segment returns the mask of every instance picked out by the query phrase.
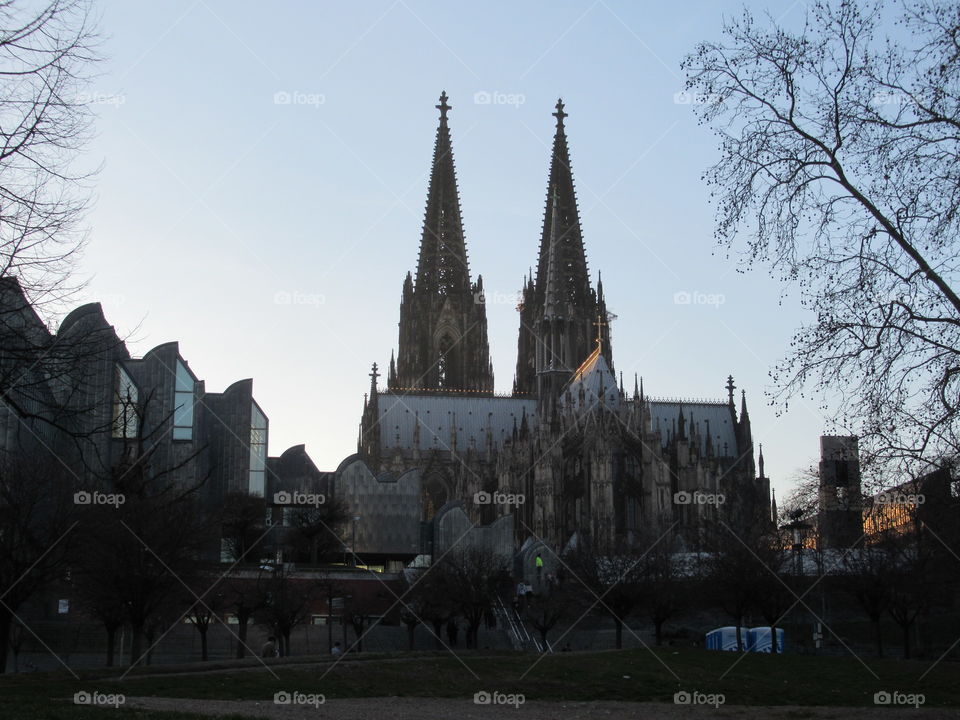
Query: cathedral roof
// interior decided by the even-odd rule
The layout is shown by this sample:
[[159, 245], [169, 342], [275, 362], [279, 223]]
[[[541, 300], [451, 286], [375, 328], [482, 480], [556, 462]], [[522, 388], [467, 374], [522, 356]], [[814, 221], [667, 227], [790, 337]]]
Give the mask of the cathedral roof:
[[[561, 395], [561, 402], [565, 402], [568, 394], [574, 409], [586, 411], [602, 405], [610, 409], [619, 408], [621, 400], [616, 380], [600, 350], [599, 345], [575, 372]], [[581, 400], [581, 389], [584, 395]]]
[[415, 434], [419, 425], [419, 448], [423, 451], [436, 450], [445, 451], [451, 449], [451, 428], [456, 427], [457, 450], [463, 452], [472, 447], [481, 452], [485, 449], [488, 427], [495, 446], [499, 448], [512, 434], [514, 427], [520, 425], [525, 413], [531, 426], [536, 424], [537, 400], [511, 397], [486, 397], [378, 393], [379, 425], [382, 450], [391, 450], [398, 447], [404, 450], [413, 450], [416, 445]]
[[722, 401], [648, 400], [652, 429], [659, 432], [663, 445], [667, 444], [668, 434], [676, 433], [676, 422], [682, 409], [686, 422], [686, 431], [687, 437], [695, 436], [699, 438], [701, 454], [706, 452], [707, 435], [708, 429], [714, 454], [721, 457], [735, 457], [737, 453], [736, 433], [729, 405]]

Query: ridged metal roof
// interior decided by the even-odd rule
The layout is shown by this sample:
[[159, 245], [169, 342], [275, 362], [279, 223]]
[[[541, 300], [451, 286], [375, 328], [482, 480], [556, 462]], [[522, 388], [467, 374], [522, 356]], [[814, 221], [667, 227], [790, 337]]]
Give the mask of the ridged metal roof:
[[700, 452], [706, 452], [707, 423], [712, 440], [714, 454], [719, 456], [734, 457], [737, 453], [737, 446], [732, 414], [729, 405], [723, 402], [689, 402], [649, 400], [652, 429], [659, 431], [663, 445], [667, 443], [668, 431], [672, 434], [676, 431], [676, 426], [681, 406], [686, 420], [686, 433], [689, 438], [693, 427], [698, 432], [701, 438]]
[[501, 447], [504, 441], [511, 437], [515, 420], [518, 428], [525, 409], [531, 429], [536, 426], [537, 400], [508, 397], [484, 397], [424, 395], [396, 395], [389, 393], [378, 393], [381, 450], [399, 448], [411, 451], [414, 447], [414, 432], [419, 418], [420, 450], [448, 450], [451, 446], [451, 427], [456, 426], [457, 448], [461, 452], [473, 447], [482, 452], [486, 447], [487, 427], [489, 427], [496, 447]]

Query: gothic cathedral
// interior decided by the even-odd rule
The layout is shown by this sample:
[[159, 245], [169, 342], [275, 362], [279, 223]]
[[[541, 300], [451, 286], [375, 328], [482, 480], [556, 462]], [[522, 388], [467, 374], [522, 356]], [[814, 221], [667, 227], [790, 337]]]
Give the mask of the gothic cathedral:
[[444, 92], [437, 107], [440, 111], [416, 274], [404, 277], [400, 310], [398, 353], [391, 356], [385, 389], [379, 388], [376, 364], [362, 415], [358, 452], [374, 472], [421, 470], [422, 520], [428, 521], [445, 505], [458, 501], [478, 525], [512, 513], [517, 547], [532, 537], [560, 550], [576, 532], [605, 543], [636, 543], [643, 534], [673, 532], [681, 545], [692, 550], [702, 543], [708, 521], [722, 519], [736, 529], [770, 521], [769, 480], [764, 475], [762, 451], [755, 466], [751, 426], [744, 393], [737, 412], [732, 376], [727, 381], [727, 398], [714, 401], [682, 401], [649, 397], [635, 377], [632, 393], [616, 381], [607, 311], [600, 279], [594, 288], [589, 275], [567, 142], [564, 105], [558, 100], [543, 224], [535, 275], [525, 279], [520, 300], [517, 366], [511, 395], [496, 395], [489, 353], [482, 275], [471, 280], [448, 122], [449, 103]]

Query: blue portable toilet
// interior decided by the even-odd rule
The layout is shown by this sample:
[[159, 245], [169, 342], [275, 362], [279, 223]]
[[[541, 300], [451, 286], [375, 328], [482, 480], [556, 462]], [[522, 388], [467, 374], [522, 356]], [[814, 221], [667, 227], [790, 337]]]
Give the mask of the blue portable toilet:
[[[736, 626], [724, 626], [726, 627], [717, 628], [707, 633], [705, 645], [706, 649], [725, 651], [736, 651], [737, 647]], [[742, 638], [745, 648], [747, 643], [746, 629], [742, 629]]]
[[[771, 627], [756, 627], [746, 630], [746, 649], [751, 652], [771, 653]], [[778, 653], [783, 653], [784, 649], [784, 630], [778, 627], [776, 631]]]

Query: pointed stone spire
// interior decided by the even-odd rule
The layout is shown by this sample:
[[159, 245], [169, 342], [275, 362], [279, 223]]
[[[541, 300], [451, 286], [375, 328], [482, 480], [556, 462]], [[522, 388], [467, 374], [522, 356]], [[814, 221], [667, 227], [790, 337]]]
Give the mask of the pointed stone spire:
[[558, 256], [560, 248], [556, 233], [559, 226], [559, 216], [558, 212], [559, 202], [557, 190], [554, 186], [552, 199], [551, 232], [548, 239], [546, 272], [545, 277], [545, 292], [543, 317], [549, 319], [567, 316], [565, 305], [563, 267], [562, 261]]
[[640, 398], [640, 394], [638, 384], [638, 375], [639, 374], [635, 373], [635, 381], [634, 396], [634, 400], [638, 400]]
[[415, 276], [408, 275], [404, 282], [399, 328], [399, 350], [396, 357], [396, 383], [397, 387], [422, 389], [450, 394], [464, 392], [492, 394], [494, 386], [487, 333], [487, 323], [482, 280], [471, 283], [448, 119], [449, 106], [444, 92], [437, 107], [440, 113], [433, 155], [418, 262]]
[[730, 407], [733, 408], [734, 406], [734, 391], [736, 387], [732, 375], [729, 375], [727, 381], [726, 388], [728, 392], [728, 398]]
[[447, 112], [452, 108], [447, 102], [448, 96], [443, 92], [437, 107], [441, 114], [436, 136], [416, 280], [417, 290], [446, 295], [467, 291], [470, 287], [469, 270], [449, 127], [447, 121]]
[[776, 499], [775, 494], [775, 488], [771, 488], [771, 521], [776, 523], [778, 519], [778, 511]]
[[759, 478], [764, 478], [764, 460], [762, 446], [762, 442], [759, 446], [758, 467]]
[[686, 439], [686, 434], [685, 430], [686, 420], [683, 412], [682, 401], [679, 406], [677, 426], [678, 439]]
[[569, 153], [564, 124], [566, 114], [562, 99], [557, 102], [554, 114], [557, 119], [549, 176], [547, 200], [537, 273], [538, 299], [544, 302], [547, 288], [546, 283], [550, 245], [557, 245], [559, 266], [564, 270], [562, 293], [576, 305], [586, 304], [590, 294], [590, 286]]

